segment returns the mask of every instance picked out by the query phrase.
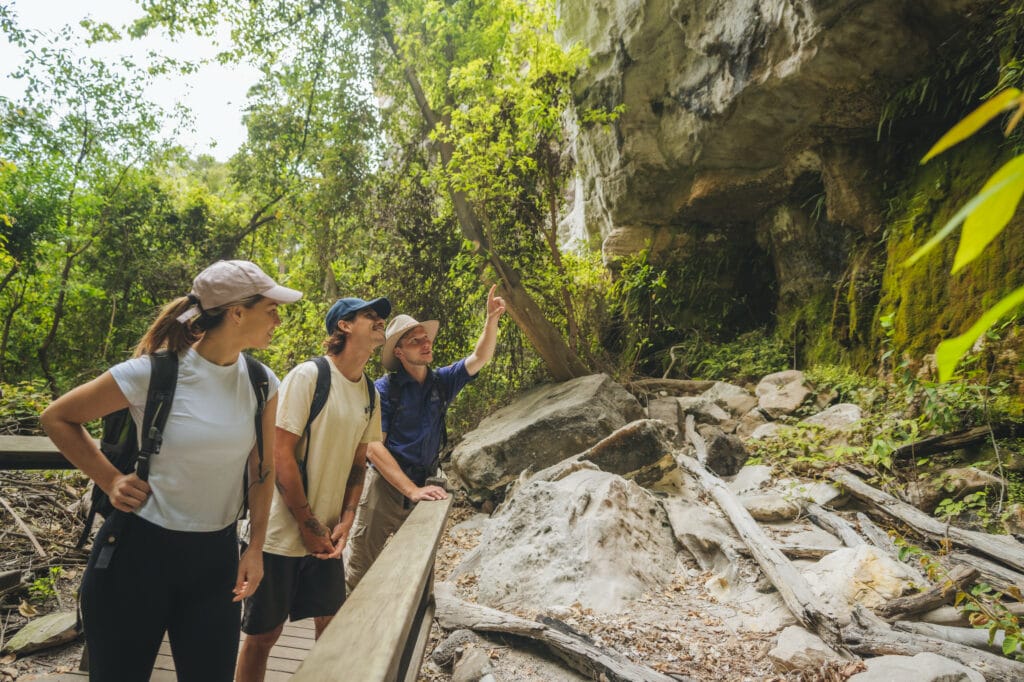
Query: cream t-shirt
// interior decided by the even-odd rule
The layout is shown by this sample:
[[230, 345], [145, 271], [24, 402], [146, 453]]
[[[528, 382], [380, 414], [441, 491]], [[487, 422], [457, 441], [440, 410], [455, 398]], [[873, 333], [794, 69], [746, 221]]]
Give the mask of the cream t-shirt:
[[[169, 530], [204, 532], [219, 530], [233, 523], [243, 508], [243, 477], [248, 456], [256, 443], [255, 420], [256, 399], [243, 356], [230, 366], [220, 366], [205, 359], [191, 347], [179, 356], [177, 384], [163, 436], [161, 451], [151, 459], [149, 481], [151, 494], [137, 512], [138, 516]], [[111, 367], [110, 373], [127, 399], [137, 430], [142, 422], [151, 373], [150, 356], [141, 356]], [[268, 367], [269, 398], [275, 394], [279, 381]]]
[[[307, 464], [308, 488], [306, 493], [312, 512], [323, 525], [330, 529], [336, 525], [340, 516], [347, 483], [357, 446], [382, 439], [379, 396], [375, 396], [375, 408], [372, 415], [368, 413], [369, 402], [366, 381], [362, 376], [355, 383], [346, 378], [330, 361], [331, 388], [324, 408], [311, 425], [309, 456]], [[308, 417], [317, 377], [317, 370], [314, 362], [304, 362], [290, 371], [281, 384], [276, 422], [277, 427], [301, 436]], [[302, 541], [298, 526], [279, 491], [275, 488], [264, 551], [283, 556], [305, 556], [307, 551]], [[305, 456], [305, 437], [296, 444], [297, 457]], [[376, 391], [371, 381], [370, 389]]]

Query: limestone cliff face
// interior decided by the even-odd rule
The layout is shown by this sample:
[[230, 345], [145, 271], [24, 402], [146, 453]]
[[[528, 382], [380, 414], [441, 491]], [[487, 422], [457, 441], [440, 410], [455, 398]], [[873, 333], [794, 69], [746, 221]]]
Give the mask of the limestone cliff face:
[[995, 3], [983, 0], [559, 0], [560, 40], [585, 44], [593, 61], [576, 83], [578, 108], [626, 106], [621, 118], [607, 126], [581, 124], [574, 146], [580, 175], [568, 220], [601, 244], [607, 261], [650, 245], [654, 258], [685, 259], [701, 244], [756, 244], [768, 262], [769, 281], [752, 282], [741, 259], [732, 259], [739, 271], [723, 277], [737, 286], [763, 286], [775, 293], [775, 312], [782, 315], [814, 297], [833, 300], [840, 284], [856, 289], [858, 273], [880, 270], [866, 261], [885, 256], [877, 246], [885, 220], [886, 192], [882, 185], [884, 145], [876, 141], [881, 106], [896, 88], [924, 74], [951, 35]]

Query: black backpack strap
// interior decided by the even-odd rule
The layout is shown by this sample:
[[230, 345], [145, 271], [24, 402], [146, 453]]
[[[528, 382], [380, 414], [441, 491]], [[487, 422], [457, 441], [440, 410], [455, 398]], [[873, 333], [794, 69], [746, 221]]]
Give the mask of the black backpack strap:
[[372, 417], [372, 415], [376, 405], [376, 392], [374, 384], [369, 375], [364, 370], [364, 378], [366, 385], [368, 397], [368, 406], [366, 409], [366, 413]]
[[[162, 434], [168, 418], [175, 391], [178, 371], [178, 355], [167, 350], [160, 350], [150, 355], [151, 361], [151, 373], [140, 436], [140, 444], [138, 456], [135, 465], [135, 471], [140, 480], [148, 480], [150, 462], [151, 458], [159, 453], [162, 443]], [[109, 565], [129, 514], [115, 510], [106, 540], [100, 551], [95, 565], [96, 569], [106, 569]]]
[[[269, 378], [265, 366], [249, 354], [243, 354], [247, 369], [248, 376], [257, 402], [254, 419], [258, 464], [258, 482], [263, 483], [266, 477], [266, 473], [264, 469], [264, 450], [262, 421], [269, 394]], [[240, 515], [244, 514], [248, 509], [249, 473], [248, 461], [243, 472], [243, 509]]]
[[140, 480], [148, 480], [151, 457], [158, 454], [162, 445], [162, 434], [168, 418], [176, 387], [178, 368], [178, 355], [165, 350], [161, 350], [151, 355], [151, 374], [141, 430], [140, 447], [135, 469]]
[[330, 392], [331, 382], [331, 373], [328, 359], [322, 355], [311, 360], [317, 368], [317, 377], [308, 417], [303, 431], [306, 441], [304, 457], [299, 463], [300, 473], [304, 492], [308, 492], [307, 465], [309, 454], [311, 424], [322, 411], [327, 401]]

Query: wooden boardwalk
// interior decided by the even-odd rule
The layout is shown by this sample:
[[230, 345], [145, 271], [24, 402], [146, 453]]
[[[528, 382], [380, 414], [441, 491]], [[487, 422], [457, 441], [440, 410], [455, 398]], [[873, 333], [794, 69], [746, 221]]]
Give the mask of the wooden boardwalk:
[[[286, 623], [283, 633], [272, 650], [268, 663], [266, 682], [285, 682], [291, 678], [314, 644], [314, 627], [312, 618], [293, 623]], [[173, 682], [177, 680], [169, 644], [165, 638], [160, 648], [151, 682]], [[36, 678], [40, 682], [84, 682], [88, 677], [87, 672], [75, 671], [75, 672]]]

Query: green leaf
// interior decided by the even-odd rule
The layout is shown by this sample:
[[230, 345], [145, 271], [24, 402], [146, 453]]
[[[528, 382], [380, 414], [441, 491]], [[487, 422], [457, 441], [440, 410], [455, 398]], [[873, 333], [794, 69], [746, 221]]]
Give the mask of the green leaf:
[[[982, 189], [981, 193], [989, 195], [987, 199], [976, 207], [966, 219], [953, 266], [952, 273], [957, 272], [980, 255], [983, 250], [1004, 228], [1013, 216], [1024, 192], [1024, 154], [1009, 161], [991, 176]], [[989, 194], [986, 190], [994, 190]]]
[[952, 339], [948, 339], [941, 342], [936, 349], [936, 361], [938, 369], [940, 382], [948, 381], [952, 376], [960, 359], [968, 352], [976, 340], [992, 326], [1007, 314], [1016, 308], [1024, 304], [1024, 285], [1012, 292], [998, 302], [981, 316], [971, 327], [968, 331]]
[[984, 188], [966, 204], [926, 243], [916, 251], [903, 263], [904, 267], [912, 265], [929, 252], [943, 239], [949, 234], [980, 206], [994, 196], [1013, 184], [1018, 182], [1022, 179], [1015, 174], [1011, 176], [1003, 178], [1000, 182]]
[[1017, 650], [1020, 641], [1014, 636], [1006, 635], [1002, 643], [1002, 651], [1004, 655], [1009, 656]]
[[932, 158], [969, 137], [1001, 112], [1014, 104], [1021, 93], [1017, 88], [1008, 88], [984, 103], [959, 122], [942, 137], [927, 153], [919, 163], [924, 164]]

